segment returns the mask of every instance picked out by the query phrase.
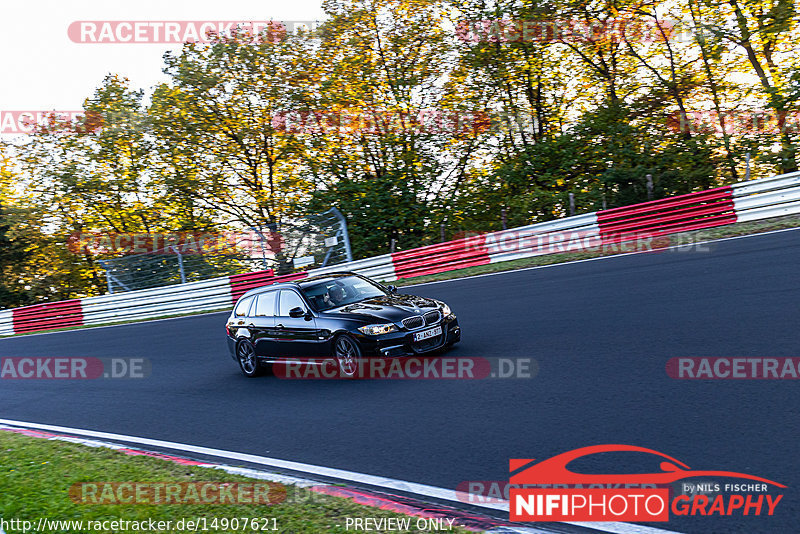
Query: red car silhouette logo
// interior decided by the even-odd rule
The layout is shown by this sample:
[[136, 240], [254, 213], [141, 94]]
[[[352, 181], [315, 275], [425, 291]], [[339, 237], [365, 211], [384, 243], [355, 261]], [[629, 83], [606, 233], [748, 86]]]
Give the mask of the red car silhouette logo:
[[[747, 479], [766, 483], [783, 488], [787, 486], [764, 478], [736, 472], [693, 470], [687, 465], [672, 457], [654, 450], [635, 446], [615, 444], [608, 444], [585, 447], [566, 452], [537, 463], [510, 477], [510, 483], [515, 485], [568, 484], [652, 484], [661, 485], [692, 477], [725, 477]], [[589, 455], [605, 452], [636, 452], [652, 454], [665, 459], [660, 464], [661, 472], [640, 474], [582, 474], [571, 471], [566, 467], [572, 461]], [[531, 463], [534, 459], [511, 459], [510, 464], [510, 472], [516, 471], [520, 468]]]

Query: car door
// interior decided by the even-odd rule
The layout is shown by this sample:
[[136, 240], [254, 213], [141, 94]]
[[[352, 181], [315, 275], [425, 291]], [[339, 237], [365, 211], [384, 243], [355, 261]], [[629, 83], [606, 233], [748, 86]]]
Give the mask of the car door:
[[[308, 306], [299, 294], [291, 289], [282, 289], [279, 294], [278, 311], [275, 318], [275, 328], [277, 333], [276, 342], [277, 349], [281, 356], [291, 358], [310, 357], [317, 356], [319, 342], [316, 330], [315, 320], [308, 311]], [[296, 318], [289, 315], [289, 311], [299, 306], [307, 314]]]
[[275, 343], [275, 318], [277, 291], [270, 291], [257, 295], [256, 301], [251, 309], [248, 321], [248, 327], [251, 333], [251, 338], [255, 347], [256, 354], [259, 356], [273, 356], [276, 350]]

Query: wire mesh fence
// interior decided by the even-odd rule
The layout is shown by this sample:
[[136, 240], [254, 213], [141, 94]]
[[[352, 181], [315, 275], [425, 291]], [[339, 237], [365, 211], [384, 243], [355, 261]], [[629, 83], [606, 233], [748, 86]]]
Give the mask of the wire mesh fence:
[[260, 240], [254, 240], [241, 240], [236, 244], [210, 249], [201, 242], [196, 247], [185, 242], [167, 246], [142, 253], [97, 260], [105, 271], [108, 292], [112, 293], [157, 287], [174, 284], [190, 282], [260, 269], [263, 265], [263, 258], [253, 256], [255, 251], [250, 245], [260, 246]]
[[252, 226], [245, 231], [233, 232], [137, 234], [133, 235], [111, 234], [82, 234], [73, 236], [71, 246], [75, 251], [90, 252], [105, 271], [108, 293], [114, 293], [203, 280], [216, 277], [268, 269], [273, 269], [278, 274], [286, 274], [302, 269], [335, 265], [352, 260], [346, 222], [340, 212], [334, 208], [323, 213], [278, 224]]
[[352, 256], [345, 218], [335, 207], [325, 212], [305, 218], [299, 224], [286, 226], [282, 232], [286, 237], [287, 245], [291, 244], [293, 248], [287, 251], [287, 256], [291, 258], [293, 268], [297, 269], [310, 266], [321, 267], [352, 261]]

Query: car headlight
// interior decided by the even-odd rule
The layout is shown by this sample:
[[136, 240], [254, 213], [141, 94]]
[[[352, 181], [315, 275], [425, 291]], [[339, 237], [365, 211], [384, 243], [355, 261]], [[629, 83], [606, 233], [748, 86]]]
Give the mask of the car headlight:
[[447, 304], [442, 302], [442, 306], [441, 311], [444, 317], [447, 317], [451, 315], [451, 310]]
[[357, 329], [364, 334], [371, 335], [380, 335], [389, 333], [399, 330], [394, 324], [389, 323], [387, 324], [377, 324], [362, 326]]

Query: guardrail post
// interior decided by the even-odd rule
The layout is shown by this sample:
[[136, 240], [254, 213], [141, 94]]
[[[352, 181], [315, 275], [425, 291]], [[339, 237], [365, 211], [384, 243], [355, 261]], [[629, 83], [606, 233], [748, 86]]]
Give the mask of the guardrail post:
[[646, 176], [647, 198], [648, 200], [652, 200], [653, 196], [653, 183], [652, 174], [647, 174]]
[[97, 260], [97, 262], [106, 272], [107, 287], [109, 295], [114, 293], [112, 280], [112, 276], [109, 269], [103, 260]]
[[259, 222], [259, 228], [257, 229], [251, 225], [250, 230], [256, 233], [259, 237], [260, 246], [262, 254], [262, 260], [263, 270], [267, 271], [266, 248], [265, 238], [261, 230], [261, 226]]
[[180, 274], [181, 284], [185, 284], [186, 280], [183, 261], [182, 256], [178, 250], [177, 247], [173, 246], [172, 249], [176, 254], [178, 259], [179, 268]]
[[353, 260], [346, 219], [344, 216], [337, 208], [333, 207], [330, 211], [332, 212], [335, 217], [339, 222], [341, 226], [342, 236], [345, 249], [346, 258], [347, 262], [352, 262]]
[[746, 154], [746, 168], [745, 181], [749, 181], [750, 179], [750, 161], [751, 155], [749, 151]]
[[569, 195], [569, 210], [570, 216], [574, 216], [575, 214], [575, 202], [574, 193], [570, 192]]

